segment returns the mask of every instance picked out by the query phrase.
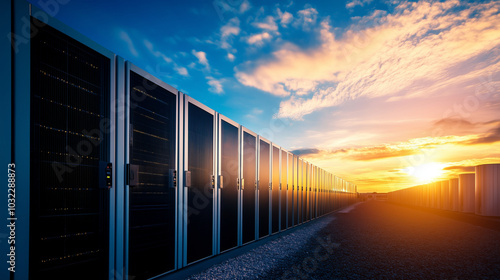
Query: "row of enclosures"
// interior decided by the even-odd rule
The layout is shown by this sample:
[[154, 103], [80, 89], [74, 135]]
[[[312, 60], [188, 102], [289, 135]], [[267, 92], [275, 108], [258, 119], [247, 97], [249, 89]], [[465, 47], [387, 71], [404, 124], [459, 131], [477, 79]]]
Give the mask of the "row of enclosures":
[[19, 44], [13, 60], [16, 75], [14, 101], [17, 109], [12, 122], [16, 136], [24, 135], [24, 142], [16, 140], [12, 143], [18, 170], [18, 189], [25, 189], [26, 212], [19, 210], [19, 235], [29, 238], [29, 247], [18, 247], [19, 267], [14, 279], [147, 279], [170, 272], [207, 258], [309, 221], [352, 203], [356, 200], [356, 186], [321, 169], [207, 107], [68, 28], [34, 7], [28, 12], [28, 5], [22, 1], [14, 1], [16, 9], [13, 15], [15, 22], [28, 17], [33, 35], [28, 44]]
[[394, 202], [423, 207], [468, 213], [472, 213], [483, 216], [493, 216], [500, 217], [500, 164], [487, 164], [475, 166], [475, 173], [469, 173], [459, 174], [458, 178], [430, 183], [388, 193], [388, 200]]

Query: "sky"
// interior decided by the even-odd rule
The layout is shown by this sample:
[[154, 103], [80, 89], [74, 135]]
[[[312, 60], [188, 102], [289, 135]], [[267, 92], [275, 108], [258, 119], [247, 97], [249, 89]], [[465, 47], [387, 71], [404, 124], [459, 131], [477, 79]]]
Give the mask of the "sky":
[[56, 0], [51, 1], [29, 0], [62, 22], [181, 91], [288, 150], [293, 151], [312, 163], [357, 185], [359, 192], [385, 192], [455, 177], [460, 173], [473, 172], [475, 165], [500, 162], [500, 1], [388, 1], [365, 0], [331, 1], [265, 1], [243, 0], [187, 1], [150, 1]]

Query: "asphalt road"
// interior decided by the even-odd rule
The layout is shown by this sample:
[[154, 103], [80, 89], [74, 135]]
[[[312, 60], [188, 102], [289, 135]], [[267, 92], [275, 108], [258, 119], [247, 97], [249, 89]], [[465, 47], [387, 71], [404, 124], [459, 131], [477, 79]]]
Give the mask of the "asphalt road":
[[325, 216], [274, 236], [246, 246], [201, 263], [200, 267], [192, 266], [161, 279], [303, 279], [441, 279], [459, 280], [464, 279], [500, 279], [500, 218], [484, 218], [473, 215], [411, 207], [376, 201], [368, 201]]
[[[355, 209], [348, 213], [333, 213], [336, 218], [325, 227], [300, 250], [279, 264], [263, 278], [268, 279], [472, 279], [500, 279], [500, 219], [486, 219], [469, 215], [462, 216], [444, 211], [423, 210], [384, 202], [370, 201], [358, 205]], [[329, 244], [330, 250], [326, 250], [325, 243]]]

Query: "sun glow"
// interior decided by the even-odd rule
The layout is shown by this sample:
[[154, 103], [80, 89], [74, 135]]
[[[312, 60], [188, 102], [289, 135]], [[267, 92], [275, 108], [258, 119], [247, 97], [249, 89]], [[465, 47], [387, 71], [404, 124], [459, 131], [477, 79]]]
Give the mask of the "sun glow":
[[403, 172], [416, 178], [417, 183], [428, 183], [433, 181], [437, 178], [443, 174], [443, 169], [444, 165], [439, 163], [432, 162], [430, 163], [423, 164], [421, 165], [408, 167], [402, 170]]

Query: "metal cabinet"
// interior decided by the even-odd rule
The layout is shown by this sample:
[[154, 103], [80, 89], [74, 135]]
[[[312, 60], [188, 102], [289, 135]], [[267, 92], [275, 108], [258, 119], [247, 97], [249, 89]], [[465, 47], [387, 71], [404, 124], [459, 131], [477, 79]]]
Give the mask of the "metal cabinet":
[[257, 193], [257, 135], [254, 133], [243, 127], [242, 130], [242, 141], [241, 170], [242, 177], [240, 182], [242, 190], [242, 243], [244, 244], [255, 240], [258, 235], [256, 231], [257, 227]]
[[128, 274], [139, 279], [144, 279], [159, 275], [175, 269], [176, 245], [176, 222], [177, 166], [176, 162], [177, 154], [177, 110], [178, 94], [177, 90], [142, 71], [131, 63], [127, 63], [127, 72], [126, 86], [129, 108], [128, 139], [128, 174], [126, 208], [127, 206], [127, 229], [128, 251], [126, 252], [128, 260]]
[[215, 111], [200, 103], [188, 96], [185, 96], [184, 105], [184, 191], [183, 197], [185, 206], [183, 211], [185, 211], [183, 220], [184, 234], [184, 264], [192, 263], [213, 255], [215, 252], [215, 217], [216, 215], [214, 190], [218, 183], [218, 179], [215, 175], [216, 165], [216, 127], [216, 118]]
[[282, 149], [280, 151], [280, 230], [286, 230], [287, 226], [287, 194], [288, 190], [287, 175], [287, 152]]
[[280, 149], [278, 146], [272, 145], [272, 170], [271, 199], [271, 230], [273, 234], [279, 232], [280, 224]]
[[[24, 19], [28, 18], [34, 35], [17, 55], [29, 60], [27, 67], [17, 64], [18, 71], [24, 71], [30, 82], [23, 81], [29, 94], [27, 99], [15, 101], [24, 106], [23, 113], [29, 120], [29, 132], [24, 135], [29, 142], [29, 156], [29, 168], [24, 169], [29, 172], [30, 216], [29, 238], [30, 242], [29, 255], [30, 279], [58, 279], [73, 275], [90, 278], [94, 277], [108, 278], [109, 264], [114, 255], [110, 248], [110, 219], [114, 214], [110, 206], [113, 202], [113, 190], [114, 134], [110, 128], [114, 122], [112, 111], [114, 104], [114, 55], [75, 32], [68, 32], [65, 26], [54, 20], [48, 25], [42, 21], [47, 19], [46, 14], [33, 7], [31, 16], [26, 14]], [[15, 97], [22, 97], [21, 88]]]
[[222, 252], [238, 246], [239, 227], [240, 219], [240, 191], [241, 187], [239, 169], [239, 160], [240, 150], [239, 146], [240, 140], [239, 125], [233, 121], [219, 114], [218, 121], [218, 157], [218, 179], [219, 179], [217, 191], [219, 208], [218, 215], [218, 237], [219, 251]]
[[259, 206], [258, 209], [259, 215], [258, 213], [259, 221], [258, 225], [259, 231], [259, 238], [269, 235], [270, 231], [270, 190], [271, 186], [270, 175], [271, 164], [270, 166], [271, 154], [271, 145], [269, 141], [263, 138], [259, 137], [259, 148], [258, 152], [259, 156], [258, 165], [258, 202]]

